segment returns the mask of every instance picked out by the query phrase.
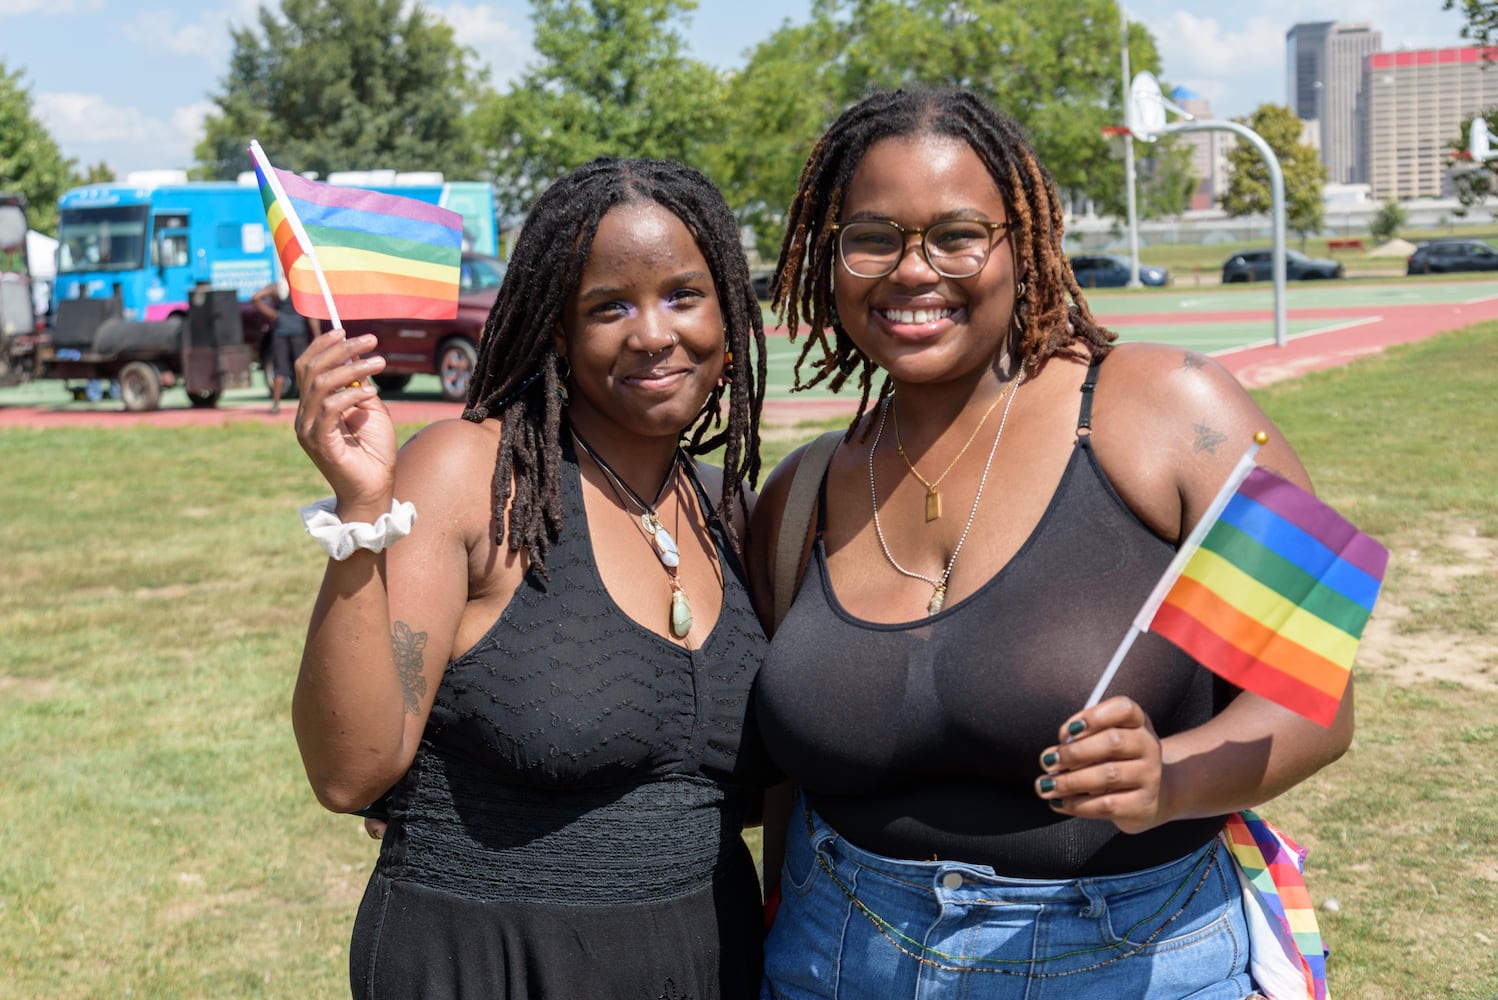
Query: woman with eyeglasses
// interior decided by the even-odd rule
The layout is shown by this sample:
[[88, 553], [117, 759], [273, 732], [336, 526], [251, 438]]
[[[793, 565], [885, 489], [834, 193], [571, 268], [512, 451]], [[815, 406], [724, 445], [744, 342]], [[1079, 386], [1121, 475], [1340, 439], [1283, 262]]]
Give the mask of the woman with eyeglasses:
[[805, 537], [780, 547], [790, 485], [807, 448], [779, 464], [761, 495], [750, 535], [756, 602], [769, 622], [778, 553], [800, 551], [795, 594], [756, 683], [756, 709], [771, 755], [801, 789], [788, 823], [779, 912], [766, 943], [765, 998], [1019, 997], [1249, 997], [1244, 906], [1234, 868], [1218, 839], [1228, 813], [1271, 799], [1333, 761], [1348, 747], [1353, 725], [1350, 689], [1329, 729], [1227, 685], [1155, 634], [1141, 636], [1101, 702], [1083, 709], [1093, 686], [1167, 563], [1258, 430], [1268, 433], [1259, 461], [1305, 488], [1308, 478], [1293, 450], [1228, 372], [1200, 354], [1155, 344], [1121, 344], [1095, 321], [1062, 252], [1062, 208], [1052, 181], [1015, 122], [965, 91], [906, 91], [875, 94], [841, 115], [810, 153], [793, 204], [771, 295], [792, 334], [804, 333], [798, 380], [860, 391], [860, 408], [822, 475]]

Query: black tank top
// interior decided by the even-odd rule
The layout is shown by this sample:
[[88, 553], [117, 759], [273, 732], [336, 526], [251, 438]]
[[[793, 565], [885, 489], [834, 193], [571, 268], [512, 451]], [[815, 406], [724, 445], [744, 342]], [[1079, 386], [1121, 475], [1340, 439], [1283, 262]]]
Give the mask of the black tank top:
[[[1140, 835], [1124, 835], [1111, 823], [1058, 816], [1034, 792], [1042, 749], [1055, 743], [1059, 725], [1083, 703], [1175, 550], [1131, 513], [1098, 464], [1090, 442], [1091, 400], [1099, 368], [1095, 362], [1084, 381], [1077, 440], [1063, 476], [1040, 521], [1015, 556], [975, 593], [918, 622], [886, 624], [858, 620], [841, 606], [830, 584], [821, 529], [795, 601], [775, 636], [755, 689], [764, 740], [776, 763], [805, 790], [812, 805], [840, 834], [866, 850], [910, 860], [944, 859], [990, 865], [1001, 876], [1064, 878], [1142, 870], [1176, 858], [1206, 843], [1222, 828], [1222, 817], [1174, 822]], [[1162, 737], [1203, 724], [1235, 692], [1167, 641], [1147, 632], [1134, 644], [1106, 695], [1130, 695], [1145, 709]]]
[[[446, 666], [413, 765], [393, 790], [379, 867], [383, 874], [476, 898], [598, 904], [669, 898], [710, 883], [729, 852], [742, 850], [737, 832], [764, 787], [778, 780], [751, 719], [751, 685], [767, 647], [750, 601], [744, 575], [715, 518], [709, 526], [726, 583], [719, 618], [699, 650], [686, 649], [645, 628], [625, 614], [607, 593], [595, 562], [575, 454], [567, 441], [561, 479], [564, 527], [547, 556], [548, 580], [529, 572], [502, 614], [479, 642]], [[712, 504], [688, 466], [702, 510]], [[664, 617], [669, 590], [662, 570], [658, 584]]]

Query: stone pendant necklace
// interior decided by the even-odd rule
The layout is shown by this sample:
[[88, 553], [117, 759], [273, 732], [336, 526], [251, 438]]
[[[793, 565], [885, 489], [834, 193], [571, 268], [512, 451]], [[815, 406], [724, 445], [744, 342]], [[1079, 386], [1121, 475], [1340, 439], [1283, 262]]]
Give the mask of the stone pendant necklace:
[[653, 503], [648, 503], [638, 494], [572, 429], [571, 433], [575, 441], [604, 474], [614, 493], [626, 509], [634, 508], [635, 521], [668, 574], [671, 592], [669, 626], [673, 637], [684, 639], [690, 632], [693, 622], [689, 600], [679, 580], [680, 552], [676, 541], [660, 520], [657, 508], [674, 483], [680, 464], [681, 452], [675, 452], [670, 466]]

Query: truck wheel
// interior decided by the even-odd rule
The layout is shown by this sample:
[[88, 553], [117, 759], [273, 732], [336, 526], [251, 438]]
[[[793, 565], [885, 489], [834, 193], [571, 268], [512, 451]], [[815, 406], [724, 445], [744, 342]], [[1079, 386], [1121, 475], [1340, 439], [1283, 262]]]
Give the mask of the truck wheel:
[[411, 376], [403, 374], [381, 374], [373, 376], [374, 383], [381, 389], [389, 392], [396, 393], [403, 391], [411, 381]]
[[463, 338], [454, 338], [444, 343], [439, 352], [437, 368], [440, 381], [442, 399], [451, 402], [465, 402], [473, 372], [477, 361], [477, 353], [473, 343]]
[[161, 385], [159, 373], [153, 365], [143, 361], [131, 361], [122, 366], [116, 378], [125, 410], [129, 412], [155, 411], [159, 408]]
[[209, 409], [216, 408], [221, 395], [220, 390], [215, 389], [198, 392], [188, 391], [188, 396], [191, 406], [196, 409]]

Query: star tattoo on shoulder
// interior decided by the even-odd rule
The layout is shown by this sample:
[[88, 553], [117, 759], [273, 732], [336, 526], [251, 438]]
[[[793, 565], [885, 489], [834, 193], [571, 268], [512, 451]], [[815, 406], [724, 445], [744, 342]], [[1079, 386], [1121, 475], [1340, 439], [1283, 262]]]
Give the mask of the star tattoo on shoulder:
[[1203, 423], [1196, 423], [1194, 427], [1195, 438], [1193, 447], [1195, 451], [1215, 454], [1217, 448], [1227, 440], [1227, 435]]

